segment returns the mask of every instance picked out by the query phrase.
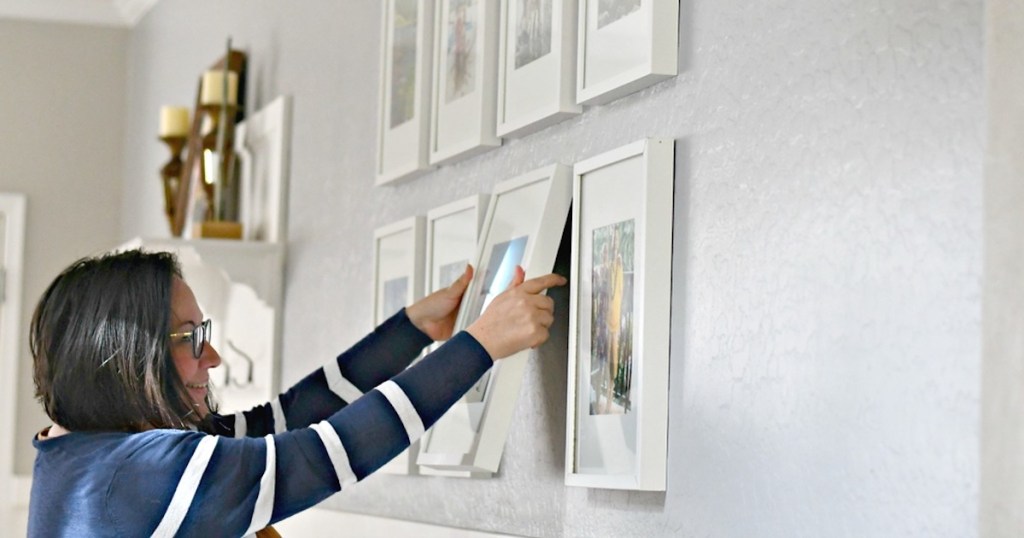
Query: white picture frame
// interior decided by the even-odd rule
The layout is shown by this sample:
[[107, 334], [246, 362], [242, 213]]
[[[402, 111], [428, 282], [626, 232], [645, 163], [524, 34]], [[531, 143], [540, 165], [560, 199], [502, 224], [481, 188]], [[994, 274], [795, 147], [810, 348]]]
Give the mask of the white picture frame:
[[[447, 287], [462, 275], [467, 264], [475, 263], [479, 234], [487, 206], [489, 196], [485, 194], [477, 194], [444, 205], [428, 211], [426, 217], [426, 246], [424, 280], [424, 296]], [[492, 473], [480, 471], [476, 472], [455, 470], [436, 469], [431, 467], [419, 466], [419, 474], [428, 475], [467, 478], [490, 478]], [[442, 342], [438, 342], [428, 347], [428, 352], [439, 346]]]
[[[491, 195], [475, 259], [475, 274], [463, 300], [456, 323], [456, 330], [461, 330], [472, 324], [495, 295], [506, 289], [515, 265], [522, 265], [528, 279], [551, 272], [566, 222], [571, 200], [571, 172], [568, 166], [555, 163], [498, 184]], [[495, 363], [490, 371], [425, 434], [421, 441], [418, 463], [422, 466], [451, 470], [494, 473], [498, 471], [525, 365], [533, 350], [525, 350]]]
[[671, 77], [677, 75], [679, 0], [580, 0], [578, 20], [577, 102], [583, 105], [597, 105], [604, 104]]
[[497, 110], [497, 136], [518, 137], [530, 134], [582, 112], [582, 106], [577, 104], [575, 95], [577, 4], [577, 0], [502, 0], [501, 4]]
[[670, 139], [645, 139], [577, 163], [574, 167], [568, 375], [565, 483], [570, 486], [633, 490], [665, 491], [666, 479], [673, 198], [674, 142]]
[[375, 185], [381, 185], [418, 176], [430, 170], [429, 157], [430, 124], [429, 119], [433, 52], [434, 0], [386, 0], [382, 3], [381, 32], [382, 36], [378, 109], [378, 136]]
[[494, 0], [437, 0], [435, 16], [433, 72], [433, 90], [431, 101], [430, 164], [437, 166], [484, 152], [501, 145], [501, 139], [496, 136], [495, 110], [496, 100], [498, 34], [498, 2]]
[[[423, 266], [425, 249], [424, 240], [424, 216], [415, 216], [375, 229], [374, 236], [373, 302], [373, 328], [378, 326], [400, 310], [423, 297]], [[379, 469], [385, 473], [398, 474], [417, 474], [416, 457], [419, 442], [413, 442], [410, 447]]]
[[287, 188], [290, 166], [291, 118], [291, 97], [283, 94], [236, 126], [234, 148], [241, 161], [239, 216], [243, 230], [243, 239], [270, 242], [285, 242], [287, 235]]

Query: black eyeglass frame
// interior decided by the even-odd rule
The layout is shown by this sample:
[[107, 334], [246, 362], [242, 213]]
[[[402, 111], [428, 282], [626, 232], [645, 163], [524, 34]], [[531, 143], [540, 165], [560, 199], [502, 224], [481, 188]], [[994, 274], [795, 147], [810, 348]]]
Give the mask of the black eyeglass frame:
[[169, 338], [180, 338], [192, 344], [192, 352], [195, 359], [200, 359], [204, 350], [206, 343], [210, 341], [212, 330], [212, 319], [205, 319], [191, 331], [185, 332], [171, 333]]

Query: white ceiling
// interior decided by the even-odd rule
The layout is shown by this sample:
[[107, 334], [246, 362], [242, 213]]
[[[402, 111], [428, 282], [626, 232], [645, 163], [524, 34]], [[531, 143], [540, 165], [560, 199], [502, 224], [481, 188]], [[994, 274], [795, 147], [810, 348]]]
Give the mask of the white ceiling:
[[0, 0], [0, 19], [5, 18], [111, 26], [120, 26], [129, 27], [134, 26], [159, 0]]

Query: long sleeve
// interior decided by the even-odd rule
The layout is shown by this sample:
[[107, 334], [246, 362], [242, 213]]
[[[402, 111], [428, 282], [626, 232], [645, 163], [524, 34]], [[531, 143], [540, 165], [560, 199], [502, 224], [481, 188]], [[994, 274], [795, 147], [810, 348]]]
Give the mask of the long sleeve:
[[256, 437], [308, 426], [325, 418], [357, 399], [365, 393], [404, 370], [432, 340], [414, 326], [402, 309], [349, 349], [308, 375], [272, 401], [249, 410], [236, 412], [232, 415], [212, 417], [217, 434], [234, 437]]
[[[415, 441], [488, 370], [492, 362], [484, 348], [470, 335], [463, 331], [411, 368], [370, 390], [362, 397], [312, 426], [258, 438], [235, 438], [166, 430], [136, 434], [145, 446], [121, 464], [107, 492], [107, 506], [116, 529], [121, 534], [140, 534], [140, 528], [157, 536], [188, 535], [246, 535], [311, 506], [343, 488], [367, 476]], [[147, 499], [148, 510], [138, 508], [138, 499]], [[167, 476], [174, 484], [148, 477]], [[117, 507], [134, 506], [130, 514]]]

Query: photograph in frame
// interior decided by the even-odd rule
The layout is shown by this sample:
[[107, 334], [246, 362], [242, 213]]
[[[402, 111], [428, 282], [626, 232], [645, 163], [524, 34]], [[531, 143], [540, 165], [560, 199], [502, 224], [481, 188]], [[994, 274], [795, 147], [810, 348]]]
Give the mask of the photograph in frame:
[[[479, 317], [494, 296], [506, 288], [516, 265], [522, 265], [528, 279], [551, 272], [566, 223], [571, 199], [571, 175], [569, 167], [558, 164], [544, 167], [498, 184], [491, 195], [474, 259], [475, 271], [456, 322], [456, 330], [464, 329]], [[533, 351], [525, 350], [498, 362], [473, 390], [453, 406], [422, 438], [418, 461], [421, 466], [443, 469], [491, 473], [497, 472], [527, 360]]]
[[434, 5], [432, 0], [386, 0], [382, 3], [381, 42], [376, 173], [375, 185], [382, 185], [403, 179], [413, 178], [430, 170], [429, 153], [430, 123], [428, 117], [430, 102]]
[[576, 92], [576, 102], [582, 105], [599, 105], [604, 104], [676, 75], [678, 71], [678, 24], [679, 0], [580, 0], [579, 5]]
[[572, 0], [501, 0], [497, 117], [497, 132], [498, 136], [515, 138], [527, 135], [581, 113], [582, 107], [575, 102], [577, 1]]
[[672, 139], [646, 139], [577, 163], [574, 168], [569, 360], [567, 402], [566, 485], [600, 488], [664, 491], [667, 445], [668, 383], [671, 277], [672, 217], [674, 152]]
[[[424, 217], [415, 216], [378, 228], [374, 233], [373, 328], [378, 326], [403, 308], [423, 297], [423, 270], [425, 246], [424, 241]], [[418, 467], [415, 463], [418, 441], [414, 441], [411, 446], [382, 467], [381, 471], [391, 474], [418, 474]]]
[[429, 163], [435, 167], [481, 153], [501, 145], [501, 140], [495, 133], [496, 86], [497, 82], [498, 14], [497, 2], [490, 0], [436, 0], [434, 28], [432, 79], [433, 87], [430, 112]]

